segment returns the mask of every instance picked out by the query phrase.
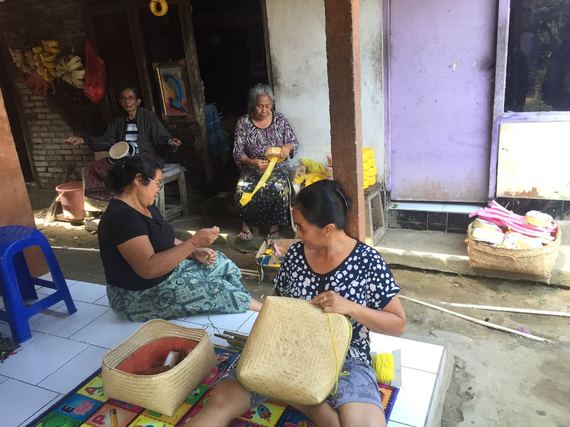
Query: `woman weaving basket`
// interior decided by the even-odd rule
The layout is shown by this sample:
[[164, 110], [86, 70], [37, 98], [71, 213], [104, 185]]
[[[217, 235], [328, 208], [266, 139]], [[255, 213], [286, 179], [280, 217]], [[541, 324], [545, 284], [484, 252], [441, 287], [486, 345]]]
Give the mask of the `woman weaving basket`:
[[[288, 225], [290, 216], [289, 207], [291, 192], [289, 177], [290, 171], [289, 158], [293, 157], [298, 148], [298, 142], [292, 128], [284, 115], [273, 110], [274, 99], [273, 92], [269, 86], [264, 84], [258, 84], [249, 91], [248, 114], [240, 118], [236, 126], [233, 157], [241, 172], [236, 191], [236, 197], [238, 201], [242, 201], [242, 229], [239, 236], [242, 240], [249, 240], [253, 238], [253, 226], [269, 227], [267, 238], [274, 239], [279, 238], [280, 227]], [[258, 191], [250, 202], [244, 205], [242, 198], [244, 194], [251, 193], [260, 181], [270, 163], [267, 158], [268, 149], [277, 150], [274, 154], [281, 157], [282, 161], [276, 165], [264, 186]]]
[[[398, 336], [404, 332], [406, 315], [397, 295], [400, 289], [378, 251], [345, 234], [346, 217], [350, 202], [336, 182], [324, 180], [316, 183], [302, 190], [295, 200], [293, 214], [298, 236], [302, 241], [292, 245], [286, 255], [275, 281], [275, 290], [278, 295], [309, 300], [326, 312], [343, 314], [352, 318], [352, 339], [343, 368], [349, 374], [339, 376], [337, 391], [324, 402], [314, 406], [292, 405], [305, 414], [320, 427], [351, 426], [386, 426], [375, 373], [371, 367], [369, 331]], [[208, 405], [185, 425], [190, 426], [226, 426], [234, 419], [249, 409], [263, 402], [264, 398], [247, 390], [235, 379], [229, 379], [216, 386], [209, 398]]]

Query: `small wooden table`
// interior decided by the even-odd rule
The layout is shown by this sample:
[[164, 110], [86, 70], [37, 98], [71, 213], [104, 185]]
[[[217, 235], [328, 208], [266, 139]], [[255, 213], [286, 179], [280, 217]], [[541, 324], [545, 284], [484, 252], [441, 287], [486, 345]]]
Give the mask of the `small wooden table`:
[[[187, 190], [185, 179], [185, 168], [178, 164], [165, 164], [163, 170], [162, 180], [164, 184], [157, 199], [157, 205], [163, 217], [167, 220], [169, 220], [181, 214], [188, 215], [189, 213]], [[165, 187], [169, 182], [178, 181], [179, 199], [179, 203], [173, 204], [167, 204], [165, 196]]]

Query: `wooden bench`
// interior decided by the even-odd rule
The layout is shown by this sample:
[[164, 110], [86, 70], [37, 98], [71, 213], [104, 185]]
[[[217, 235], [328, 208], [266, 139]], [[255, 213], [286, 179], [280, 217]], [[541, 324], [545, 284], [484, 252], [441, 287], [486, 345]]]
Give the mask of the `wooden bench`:
[[365, 215], [366, 237], [366, 243], [372, 246], [377, 245], [385, 232], [386, 228], [382, 198], [382, 190], [380, 185], [377, 184], [365, 190]]

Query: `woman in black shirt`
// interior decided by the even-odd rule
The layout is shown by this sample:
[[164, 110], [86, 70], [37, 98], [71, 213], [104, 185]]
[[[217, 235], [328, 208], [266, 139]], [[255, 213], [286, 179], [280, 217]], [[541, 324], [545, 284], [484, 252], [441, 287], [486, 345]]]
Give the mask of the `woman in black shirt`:
[[110, 202], [99, 224], [99, 238], [100, 252], [108, 285], [107, 292], [111, 308], [122, 317], [134, 321], [144, 321], [156, 318], [170, 319], [181, 318], [203, 312], [234, 313], [260, 309], [261, 303], [253, 299], [242, 285], [240, 269], [224, 255], [206, 247], [216, 240], [219, 234], [219, 228], [215, 227], [200, 230], [188, 240], [182, 241], [175, 238], [174, 229], [161, 215], [154, 203], [162, 184], [161, 164], [154, 158], [145, 154], [134, 156], [114, 165], [109, 174], [109, 186], [117, 194]]

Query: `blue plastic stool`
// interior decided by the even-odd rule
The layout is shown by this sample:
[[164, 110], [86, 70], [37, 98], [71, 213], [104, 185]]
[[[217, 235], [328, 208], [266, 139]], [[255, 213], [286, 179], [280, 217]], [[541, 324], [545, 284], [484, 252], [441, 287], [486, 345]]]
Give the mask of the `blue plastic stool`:
[[[21, 343], [31, 338], [31, 333], [28, 322], [30, 317], [62, 300], [65, 302], [69, 315], [77, 311], [72, 299], [64, 277], [56, 258], [46, 237], [35, 228], [16, 225], [14, 226], [0, 226], [0, 294], [3, 298], [5, 309], [0, 311], [0, 319], [9, 323], [14, 341]], [[24, 255], [23, 250], [38, 245], [42, 251], [52, 276], [53, 281], [32, 277], [29, 271]], [[36, 285], [56, 289], [54, 293], [39, 300], [35, 289]], [[33, 302], [27, 301], [32, 299], [38, 300]]]

